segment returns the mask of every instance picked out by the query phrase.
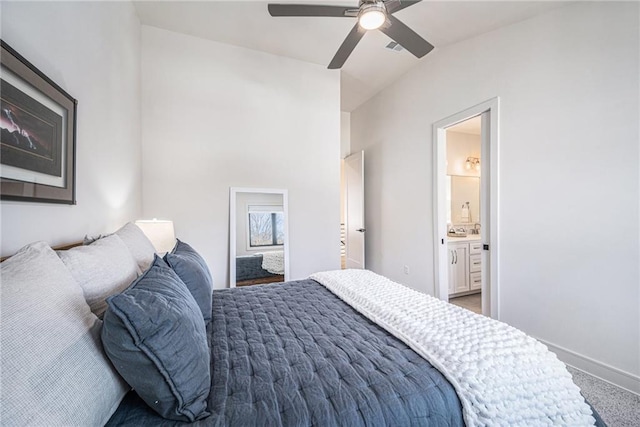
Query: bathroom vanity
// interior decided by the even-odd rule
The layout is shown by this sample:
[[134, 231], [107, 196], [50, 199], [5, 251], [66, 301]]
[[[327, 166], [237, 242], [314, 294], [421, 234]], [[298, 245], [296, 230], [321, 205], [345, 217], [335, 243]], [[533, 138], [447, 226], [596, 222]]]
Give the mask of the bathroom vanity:
[[481, 262], [481, 254], [482, 246], [480, 235], [476, 234], [472, 234], [465, 237], [448, 237], [449, 266], [449, 296], [452, 297], [465, 295], [480, 292], [482, 283], [481, 274], [482, 263]]

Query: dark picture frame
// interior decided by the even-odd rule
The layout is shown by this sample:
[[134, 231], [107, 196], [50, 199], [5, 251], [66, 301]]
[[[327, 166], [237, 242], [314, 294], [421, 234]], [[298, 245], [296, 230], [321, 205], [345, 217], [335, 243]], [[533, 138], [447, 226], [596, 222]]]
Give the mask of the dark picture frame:
[[2, 40], [0, 41], [0, 199], [5, 200], [67, 204], [76, 205], [75, 184], [76, 130], [77, 100], [70, 95]]

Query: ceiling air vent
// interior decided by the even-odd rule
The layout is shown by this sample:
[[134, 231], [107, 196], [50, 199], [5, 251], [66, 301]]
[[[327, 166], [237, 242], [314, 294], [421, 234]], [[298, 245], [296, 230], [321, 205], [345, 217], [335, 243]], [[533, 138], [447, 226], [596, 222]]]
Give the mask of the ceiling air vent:
[[387, 46], [386, 44], [385, 48], [398, 52], [399, 52], [405, 49], [401, 46], [401, 45], [394, 41], [391, 41]]

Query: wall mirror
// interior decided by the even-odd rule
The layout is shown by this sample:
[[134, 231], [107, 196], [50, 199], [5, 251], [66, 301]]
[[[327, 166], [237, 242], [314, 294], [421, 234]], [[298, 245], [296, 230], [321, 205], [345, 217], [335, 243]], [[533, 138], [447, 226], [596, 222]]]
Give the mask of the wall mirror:
[[451, 224], [469, 224], [480, 223], [480, 177], [449, 175], [447, 177], [447, 202], [448, 210], [447, 221]]
[[283, 189], [243, 188], [231, 187], [230, 195], [230, 287], [255, 285], [287, 281], [289, 275], [288, 213], [288, 191]]

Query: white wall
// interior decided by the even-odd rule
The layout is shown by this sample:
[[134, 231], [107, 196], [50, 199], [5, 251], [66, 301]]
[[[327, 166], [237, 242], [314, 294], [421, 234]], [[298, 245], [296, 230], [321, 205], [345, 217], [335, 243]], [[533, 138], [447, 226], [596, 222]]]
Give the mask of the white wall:
[[[500, 247], [500, 319], [565, 350], [562, 357], [628, 387], [638, 387], [640, 370], [639, 215], [639, 7], [637, 3], [585, 3], [571, 5], [430, 53], [418, 66], [352, 114], [352, 150], [366, 150], [367, 263], [371, 269], [427, 293], [434, 293], [432, 209], [432, 123], [493, 97], [500, 96], [500, 241], [491, 243]], [[411, 266], [411, 276], [401, 274], [404, 264]]]
[[472, 134], [450, 131], [446, 131], [446, 138], [447, 175], [470, 176], [480, 177], [480, 172], [474, 168], [467, 170], [465, 166], [467, 157], [474, 157], [480, 159], [482, 166], [482, 161], [480, 153], [481, 147], [481, 136]]
[[216, 288], [228, 287], [229, 243], [229, 187], [285, 188], [289, 190], [289, 218], [291, 278], [304, 278], [314, 271], [339, 268], [339, 172], [340, 138], [339, 73], [320, 66], [149, 27], [142, 26], [142, 97], [143, 213], [149, 217], [174, 219], [177, 237], [186, 241], [202, 253], [211, 268]]
[[348, 156], [351, 152], [351, 138], [350, 134], [351, 130], [351, 113], [347, 112], [340, 112], [340, 158], [343, 159]]
[[81, 241], [84, 235], [112, 231], [128, 221], [136, 219], [141, 214], [140, 87], [140, 24], [132, 4], [119, 2], [1, 2], [1, 38], [78, 100], [76, 156], [76, 192], [77, 202], [76, 206], [1, 201], [2, 255], [10, 255], [27, 243], [43, 239], [53, 245]]

